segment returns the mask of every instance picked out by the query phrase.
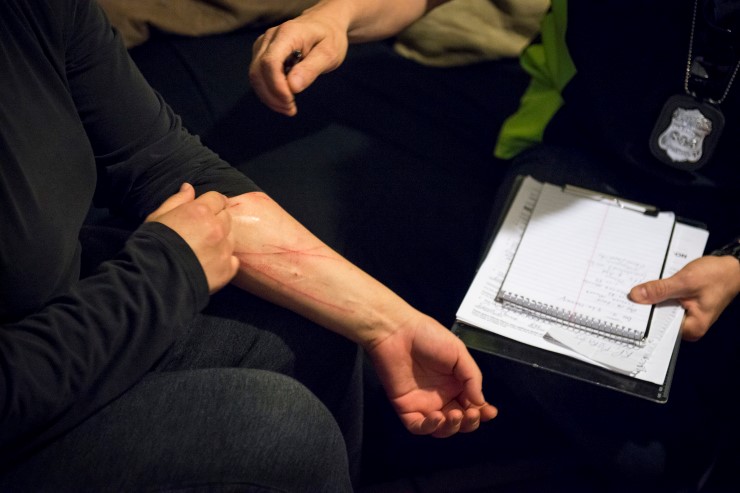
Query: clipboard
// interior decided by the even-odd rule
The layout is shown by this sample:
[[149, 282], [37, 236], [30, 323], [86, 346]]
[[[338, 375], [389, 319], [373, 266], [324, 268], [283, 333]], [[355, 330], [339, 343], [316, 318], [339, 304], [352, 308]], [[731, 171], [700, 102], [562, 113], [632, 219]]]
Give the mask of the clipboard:
[[567, 377], [572, 378], [659, 403], [667, 403], [681, 341], [680, 334], [676, 337], [668, 371], [662, 385], [640, 380], [575, 359], [522, 343], [498, 334], [457, 321], [453, 324], [452, 331], [470, 348], [491, 355], [508, 359], [522, 364], [552, 372]]
[[643, 205], [580, 188], [542, 183], [537, 188], [536, 200], [532, 197], [531, 210], [497, 295], [496, 299], [504, 304], [582, 331], [587, 331], [638, 344], [647, 339], [654, 307], [650, 305], [638, 305], [627, 300], [626, 293], [637, 283], [662, 277], [675, 228], [675, 215], [670, 212], [659, 212], [655, 207]]
[[[671, 347], [670, 359], [664, 380], [659, 383], [644, 380], [556, 352], [534, 346], [476, 326], [458, 319], [452, 326], [452, 331], [471, 349], [487, 354], [500, 357], [567, 377], [579, 380], [658, 403], [665, 403], [668, 399], [681, 341], [679, 330], [670, 341]], [[582, 195], [589, 194], [589, 198], [611, 202], [615, 205], [628, 208], [648, 214], [657, 213], [658, 209], [650, 205], [633, 202], [609, 195], [601, 194], [577, 187], [572, 187], [568, 189]], [[481, 258], [481, 264], [487, 256], [525, 177], [518, 176], [504, 204], [503, 213], [498, 216], [494, 225], [488, 234], [488, 241]], [[678, 221], [706, 229], [703, 225], [677, 218]], [[667, 339], [664, 344], [669, 344]]]

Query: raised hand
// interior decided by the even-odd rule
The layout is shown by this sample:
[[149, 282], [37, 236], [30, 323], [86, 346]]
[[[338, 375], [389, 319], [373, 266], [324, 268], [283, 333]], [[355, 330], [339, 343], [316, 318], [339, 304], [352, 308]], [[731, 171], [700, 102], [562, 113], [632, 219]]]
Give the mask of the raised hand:
[[730, 256], [704, 256], [689, 263], [682, 269], [669, 278], [647, 282], [633, 287], [629, 294], [631, 300], [638, 303], [654, 304], [670, 299], [675, 299], [687, 310], [682, 325], [682, 338], [694, 341], [703, 337], [722, 312], [740, 291], [740, 261]]
[[[255, 41], [253, 48], [253, 56], [249, 71], [250, 82], [258, 97], [269, 107], [275, 111], [290, 116], [296, 115], [297, 111], [294, 95], [300, 93], [316, 80], [319, 75], [335, 69], [342, 63], [346, 55], [348, 46], [347, 25], [332, 17], [312, 14], [308, 11], [304, 15], [269, 29]], [[301, 61], [287, 71], [284, 64], [296, 52], [301, 52]]]
[[184, 183], [179, 191], [168, 199], [146, 218], [147, 222], [154, 221], [167, 225], [181, 236], [195, 253], [205, 273], [210, 293], [214, 293], [223, 287], [235, 276], [239, 263], [237, 258], [233, 255], [234, 243], [231, 237], [231, 217], [227, 208], [227, 198], [218, 192], [207, 192], [196, 199], [194, 189], [190, 184]]
[[[303, 91], [320, 75], [335, 69], [345, 60], [349, 43], [364, 42], [388, 38], [396, 34], [430, 10], [449, 0], [319, 0], [316, 4], [304, 11], [299, 17], [267, 30], [254, 44], [252, 60], [249, 73], [251, 83], [259, 98], [269, 107], [278, 112], [291, 116], [296, 114], [297, 110], [294, 95]], [[302, 61], [289, 71], [285, 70], [284, 62], [297, 50], [302, 54]]]

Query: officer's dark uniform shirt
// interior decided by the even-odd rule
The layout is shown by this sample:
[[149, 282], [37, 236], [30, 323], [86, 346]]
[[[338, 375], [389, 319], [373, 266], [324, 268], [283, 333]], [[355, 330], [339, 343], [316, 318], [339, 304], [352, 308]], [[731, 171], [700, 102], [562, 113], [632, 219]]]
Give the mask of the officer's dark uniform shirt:
[[[568, 1], [566, 43], [577, 72], [562, 92], [565, 103], [547, 127], [544, 141], [592, 147], [603, 154], [611, 154], [624, 162], [651, 168], [672, 178], [692, 181], [690, 174], [666, 171], [667, 166], [653, 158], [649, 146], [650, 135], [663, 105], [670, 96], [683, 94], [695, 0], [658, 0], [631, 2], [606, 0], [585, 2]], [[705, 97], [720, 99], [740, 58], [740, 1], [698, 1], [692, 60], [702, 56], [718, 67], [711, 80], [711, 87], [704, 89], [691, 82], [690, 90], [700, 90]], [[740, 80], [735, 80], [731, 86], [726, 98], [719, 106], [725, 116], [725, 124], [714, 158], [696, 173], [716, 183], [740, 183]], [[723, 33], [725, 27], [731, 28], [732, 33]]]

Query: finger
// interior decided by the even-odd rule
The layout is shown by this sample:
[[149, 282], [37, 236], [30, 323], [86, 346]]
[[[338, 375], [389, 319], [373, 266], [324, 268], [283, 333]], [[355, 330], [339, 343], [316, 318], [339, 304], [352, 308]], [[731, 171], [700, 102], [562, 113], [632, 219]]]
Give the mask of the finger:
[[468, 401], [463, 399], [459, 401], [461, 408], [465, 410], [465, 415], [467, 419], [469, 411], [474, 411], [480, 419], [480, 422], [485, 422], [495, 418], [498, 414], [498, 409], [494, 406], [487, 402], [484, 402], [483, 405], [475, 405]]
[[[269, 75], [270, 67], [266, 65], [271, 62], [261, 59], [250, 68], [249, 76], [250, 82], [256, 94], [262, 103], [272, 110], [287, 116], [294, 116], [297, 112], [297, 108], [294, 96], [290, 89], [284, 75], [280, 75], [281, 79]], [[268, 75], [264, 74], [268, 71]]]
[[415, 435], [429, 435], [434, 433], [444, 421], [444, 415], [438, 411], [425, 416], [420, 413], [411, 413], [400, 416], [402, 421], [409, 432]]
[[278, 29], [273, 27], [257, 40], [253, 46], [253, 59], [249, 69], [249, 78], [255, 92], [263, 103], [275, 111], [291, 116], [297, 112], [294, 96], [289, 86], [283, 70], [283, 65], [292, 52], [296, 50], [301, 50], [300, 46], [293, 47], [289, 44], [276, 41]]
[[224, 273], [225, 277], [223, 283], [221, 287], [225, 286], [225, 285], [233, 280], [236, 275], [238, 271], [239, 265], [239, 260], [233, 254], [229, 258], [229, 265], [224, 267]]
[[261, 35], [257, 37], [252, 46], [252, 59], [259, 57], [268, 43], [271, 41], [272, 35], [271, 33], [274, 32], [274, 28], [271, 28]]
[[698, 341], [700, 339], [707, 333], [714, 321], [710, 316], [701, 313], [697, 313], [693, 310], [688, 310], [685, 315], [681, 327], [681, 335], [683, 339], [692, 342]]
[[183, 183], [178, 192], [168, 198], [154, 211], [146, 217], [145, 222], [153, 221], [165, 214], [184, 204], [194, 200], [195, 196], [195, 189], [188, 183]]
[[240, 266], [240, 262], [237, 256], [232, 255], [231, 258], [231, 272], [230, 279], [234, 278], [238, 272]]
[[[215, 215], [216, 215], [225, 210], [228, 204], [228, 198], [219, 192], [209, 191], [198, 197], [194, 202], [207, 206], [210, 211]], [[230, 215], [224, 217], [230, 222]]]
[[287, 84], [292, 94], [298, 94], [302, 92], [313, 83], [319, 76], [327, 71], [327, 65], [324, 58], [320, 56], [320, 50], [314, 50], [305, 56], [302, 62], [294, 66], [287, 76]]
[[432, 435], [434, 438], [445, 438], [456, 434], [460, 429], [464, 415], [461, 409], [452, 409], [447, 412], [446, 418]]
[[299, 94], [316, 81], [320, 75], [336, 70], [343, 62], [347, 54], [348, 42], [346, 30], [342, 33], [327, 29], [318, 28], [304, 35], [301, 42], [302, 46], [295, 48], [302, 50], [302, 60], [288, 73], [287, 80], [292, 94]]
[[227, 207], [216, 215], [217, 218], [222, 221], [222, 226], [226, 234], [226, 239], [229, 250], [232, 254], [230, 258], [230, 275], [229, 279], [232, 280], [236, 275], [241, 264], [239, 258], [234, 253], [236, 241], [232, 232], [232, 223], [233, 217]]
[[481, 421], [481, 414], [479, 408], [472, 407], [465, 410], [463, 418], [460, 427], [459, 431], [462, 433], [467, 433], [472, 432], [478, 429], [480, 425]]
[[658, 303], [670, 299], [685, 297], [691, 294], [691, 290], [685, 287], [684, 283], [680, 282], [675, 275], [665, 279], [650, 281], [636, 286], [631, 289], [628, 295], [629, 299], [637, 303], [650, 304]]
[[[232, 250], [234, 245], [234, 240], [231, 234], [232, 226], [232, 216], [228, 208], [227, 207], [223, 209], [216, 213], [216, 219], [220, 222], [223, 229], [223, 232], [227, 239]], [[228, 200], [226, 203], [228, 204]]]
[[460, 356], [457, 363], [454, 368], [454, 375], [457, 380], [463, 383], [463, 394], [460, 398], [466, 400], [474, 405], [479, 406], [485, 404], [485, 399], [482, 390], [482, 374], [479, 368], [462, 343], [460, 342], [462, 346]]
[[482, 422], [490, 421], [498, 416], [498, 408], [488, 403], [487, 402], [484, 406], [479, 409], [480, 414]]

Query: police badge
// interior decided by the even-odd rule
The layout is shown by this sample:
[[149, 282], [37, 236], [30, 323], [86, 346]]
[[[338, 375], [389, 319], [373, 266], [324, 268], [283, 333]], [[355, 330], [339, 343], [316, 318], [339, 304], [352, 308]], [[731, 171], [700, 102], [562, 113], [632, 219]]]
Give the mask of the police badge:
[[662, 162], [683, 170], [695, 170], [700, 168], [711, 159], [724, 126], [724, 116], [718, 108], [707, 102], [699, 101], [690, 95], [675, 95], [666, 102], [655, 125], [650, 138], [650, 148], [653, 155]]
[[651, 134], [649, 146], [652, 153], [658, 160], [671, 166], [684, 170], [692, 171], [700, 168], [710, 160], [716, 148], [725, 123], [724, 116], [719, 107], [727, 96], [740, 69], [740, 60], [734, 61], [734, 68], [725, 61], [721, 63], [712, 52], [694, 56], [694, 45], [696, 30], [704, 31], [706, 36], [719, 36], [719, 41], [715, 40], [714, 46], [726, 46], [732, 39], [732, 29], [719, 27], [713, 16], [715, 11], [713, 2], [703, 2], [701, 22], [697, 23], [697, 13], [700, 1], [694, 0], [686, 67], [684, 77], [684, 94], [676, 95], [669, 98], [663, 107]]

